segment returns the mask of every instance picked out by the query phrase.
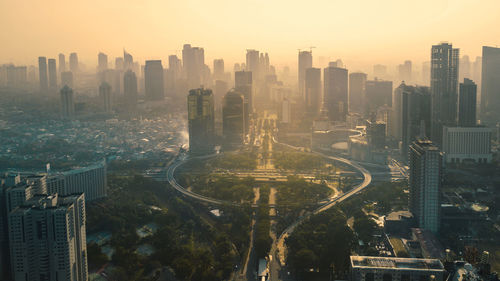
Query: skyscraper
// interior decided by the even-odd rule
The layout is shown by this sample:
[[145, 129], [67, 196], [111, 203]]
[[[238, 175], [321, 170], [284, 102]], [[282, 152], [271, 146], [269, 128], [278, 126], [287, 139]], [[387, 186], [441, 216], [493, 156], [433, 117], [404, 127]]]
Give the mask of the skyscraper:
[[84, 281], [88, 280], [87, 252], [86, 247], [85, 203], [83, 194], [78, 194], [67, 196], [60, 196], [56, 195], [36, 195], [9, 213], [9, 240], [11, 259], [12, 277], [14, 281], [37, 280], [67, 280]]
[[398, 66], [399, 80], [401, 81], [405, 81], [406, 83], [410, 83], [412, 78], [412, 63], [409, 59], [404, 62], [405, 63]]
[[390, 107], [392, 106], [392, 81], [380, 80], [376, 78], [375, 80], [370, 80], [366, 81], [365, 88], [365, 109], [364, 113], [368, 115], [372, 114], [377, 111], [379, 107], [386, 105]]
[[57, 77], [56, 60], [54, 59], [48, 59], [48, 72], [49, 88], [51, 92], [57, 92]]
[[321, 98], [321, 69], [317, 68], [307, 68], [305, 71], [305, 79], [304, 83], [305, 91], [305, 99], [306, 111], [312, 116], [318, 116], [321, 108], [322, 99]]
[[224, 78], [224, 60], [222, 59], [214, 59], [213, 64], [213, 72], [214, 80], [223, 80]]
[[417, 140], [410, 145], [409, 160], [409, 185], [410, 193], [409, 208], [416, 219], [419, 227], [434, 233], [439, 232], [440, 222], [440, 193], [442, 169], [442, 154], [434, 143], [428, 140]]
[[101, 98], [103, 109], [103, 111], [107, 113], [111, 113], [112, 111], [112, 104], [111, 87], [108, 83], [104, 82], [103, 81], [99, 87], [99, 94]]
[[133, 60], [133, 56], [124, 50], [124, 71], [133, 69], [133, 64], [134, 64]]
[[60, 90], [61, 102], [61, 114], [64, 119], [70, 119], [74, 117], [75, 111], [74, 106], [73, 93], [72, 89], [66, 85]]
[[244, 113], [245, 117], [244, 120], [245, 124], [244, 128], [245, 130], [245, 134], [248, 133], [249, 127], [249, 121], [253, 113], [253, 72], [245, 71], [235, 72], [235, 91], [242, 94], [244, 98]]
[[145, 70], [145, 95], [148, 100], [164, 100], [164, 90], [163, 69], [162, 65], [161, 60], [150, 60], [146, 61]]
[[260, 58], [259, 54], [260, 54], [258, 50], [247, 49], [246, 58], [246, 68], [245, 70], [253, 73], [253, 77], [256, 81], [259, 77], [260, 73], [260, 67], [259, 69], [260, 63]]
[[123, 71], [124, 67], [124, 59], [122, 57], [119, 57], [115, 58], [115, 70], [122, 71]]
[[205, 65], [204, 58], [204, 49], [199, 47], [193, 47], [192, 48], [190, 44], [186, 44], [183, 46], [182, 55], [183, 69], [187, 80], [188, 86], [191, 89], [200, 87], [203, 83], [203, 77]]
[[59, 61], [59, 73], [65, 72], [66, 70], [66, 66], [65, 55], [61, 53], [58, 55]]
[[311, 68], [312, 68], [312, 52], [310, 51], [299, 51], [298, 56], [298, 83], [299, 93], [302, 98], [307, 99], [307, 97], [305, 97], [305, 87], [306, 73], [306, 69]]
[[130, 107], [135, 107], [135, 106], [137, 102], [138, 94], [137, 79], [135, 73], [130, 70], [129, 70], [125, 72], [124, 77], [124, 95], [126, 104]]
[[79, 64], [78, 57], [77, 53], [71, 53], [69, 59], [69, 61], [70, 71], [74, 73], [75, 75], [79, 70]]
[[38, 58], [39, 70], [39, 75], [40, 89], [39, 89], [41, 93], [47, 93], [48, 91], [48, 83], [47, 66], [47, 62], [46, 57], [40, 57]]
[[231, 90], [224, 96], [222, 113], [223, 111], [223, 130], [224, 144], [230, 146], [239, 146], [243, 144], [244, 136], [244, 122], [245, 124], [244, 115], [244, 99], [243, 95], [239, 93], [234, 90]]
[[472, 127], [476, 125], [476, 109], [477, 105], [476, 101], [477, 91], [477, 86], [471, 79], [465, 78], [463, 83], [460, 83], [459, 89], [458, 114], [458, 126], [467, 127]]
[[324, 104], [328, 112], [328, 116], [331, 121], [345, 121], [348, 110], [348, 71], [347, 69], [330, 66], [324, 69]]
[[187, 98], [188, 106], [189, 145], [189, 149], [192, 154], [208, 154], [214, 151], [215, 130], [214, 107], [214, 98], [211, 90], [202, 88], [190, 90]]
[[432, 46], [431, 55], [431, 100], [432, 104], [431, 127], [431, 140], [437, 145], [441, 145], [443, 126], [455, 126], [457, 117], [458, 85], [458, 75], [459, 49], [453, 48], [451, 44], [445, 43]]
[[65, 72], [61, 72], [61, 85], [62, 87], [67, 86], [70, 88], [73, 88], [73, 74], [71, 71], [67, 71]]
[[481, 118], [485, 123], [494, 124], [500, 122], [500, 48], [483, 46], [482, 53], [481, 89]]
[[359, 113], [360, 114], [364, 113], [365, 109], [365, 104], [366, 86], [367, 74], [359, 72], [349, 73], [349, 112]]
[[98, 72], [102, 72], [108, 69], [108, 56], [105, 54], [101, 52], [98, 55]]

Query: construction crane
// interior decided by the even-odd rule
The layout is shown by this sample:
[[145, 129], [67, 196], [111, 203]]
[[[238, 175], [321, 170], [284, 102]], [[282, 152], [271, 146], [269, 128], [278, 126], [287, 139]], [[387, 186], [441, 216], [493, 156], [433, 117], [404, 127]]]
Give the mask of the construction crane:
[[313, 46], [310, 46], [309, 48], [311, 53], [312, 53], [312, 49], [317, 47]]

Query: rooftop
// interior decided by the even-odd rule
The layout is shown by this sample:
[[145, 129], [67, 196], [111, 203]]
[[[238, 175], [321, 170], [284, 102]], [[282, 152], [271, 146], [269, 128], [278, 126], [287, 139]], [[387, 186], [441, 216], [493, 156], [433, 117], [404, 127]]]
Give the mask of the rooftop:
[[436, 259], [427, 259], [405, 258], [383, 257], [354, 256], [351, 256], [351, 266], [354, 268], [360, 268], [364, 267], [373, 268], [405, 269], [418, 270], [444, 270], [442, 263]]

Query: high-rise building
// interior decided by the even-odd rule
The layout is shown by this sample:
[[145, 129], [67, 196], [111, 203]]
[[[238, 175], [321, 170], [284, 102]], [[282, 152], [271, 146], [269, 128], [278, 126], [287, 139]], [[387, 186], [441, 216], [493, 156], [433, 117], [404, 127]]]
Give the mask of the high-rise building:
[[409, 208], [416, 220], [419, 227], [437, 234], [439, 230], [440, 224], [440, 195], [442, 168], [442, 154], [437, 146], [432, 142], [428, 140], [417, 140], [410, 145], [409, 158], [409, 185], [410, 193]]
[[361, 114], [365, 112], [365, 108], [366, 86], [367, 74], [359, 72], [349, 73], [349, 97], [348, 101], [349, 105], [349, 112], [357, 113]]
[[61, 102], [61, 114], [64, 119], [70, 119], [74, 117], [75, 113], [74, 103], [73, 90], [66, 85], [60, 90]]
[[231, 90], [224, 96], [222, 112], [223, 112], [223, 133], [224, 141], [225, 145], [232, 146], [239, 146], [243, 144], [244, 138], [244, 126], [245, 122], [244, 107], [244, 96], [241, 94], [233, 90]]
[[386, 105], [390, 107], [392, 106], [392, 81], [388, 81], [376, 79], [374, 80], [370, 80], [366, 81], [365, 100], [365, 114], [370, 115], [375, 113], [379, 107]]
[[330, 66], [324, 69], [324, 97], [323, 99], [324, 105], [328, 111], [328, 116], [331, 121], [345, 121], [348, 110], [348, 71], [347, 69]]
[[387, 76], [387, 66], [379, 64], [377, 64], [373, 66], [373, 76], [376, 78], [381, 79], [385, 79]]
[[70, 88], [73, 88], [73, 73], [70, 71], [64, 71], [66, 72], [61, 72], [61, 85], [62, 87], [67, 86]]
[[458, 75], [459, 53], [459, 49], [455, 48], [450, 44], [446, 43], [432, 46], [431, 55], [431, 101], [432, 105], [431, 122], [431, 139], [435, 144], [440, 145], [442, 138], [442, 130], [443, 126], [455, 126], [457, 117], [458, 85]]
[[56, 60], [54, 59], [48, 59], [48, 76], [49, 88], [51, 92], [56, 92], [57, 90], [57, 77]]
[[85, 209], [84, 194], [79, 194], [64, 196], [56, 195], [36, 195], [11, 211], [8, 216], [10, 255], [12, 277], [13, 281], [38, 280], [67, 280], [84, 281], [88, 280], [88, 271], [86, 241]]
[[125, 72], [124, 77], [124, 95], [126, 104], [130, 107], [134, 107], [137, 104], [138, 94], [137, 79], [135, 73], [130, 70], [129, 70]]
[[488, 124], [495, 124], [500, 122], [500, 48], [483, 46], [482, 53], [481, 89], [481, 120]]
[[469, 57], [470, 56], [465, 55], [460, 59], [459, 76], [459, 81], [463, 81], [464, 78], [467, 78], [472, 79], [471, 64]]
[[77, 53], [71, 53], [69, 59], [69, 61], [70, 71], [74, 73], [74, 74], [78, 73], [79, 69], [79, 64], [78, 57]]
[[214, 95], [215, 105], [218, 110], [216, 111], [219, 111], [222, 107], [222, 102], [225, 94], [227, 93], [228, 89], [228, 83], [222, 80], [216, 80], [215, 83], [214, 91]]
[[39, 72], [40, 92], [45, 93], [49, 92], [48, 91], [48, 83], [47, 66], [47, 62], [46, 57], [39, 57], [38, 60], [39, 68]]
[[190, 44], [186, 44], [183, 46], [182, 55], [183, 68], [187, 81], [188, 87], [191, 89], [200, 87], [204, 82], [203, 77], [205, 65], [204, 58], [204, 49], [199, 47], [193, 47], [192, 48]]
[[124, 71], [133, 69], [134, 62], [133, 61], [133, 56], [124, 50]]
[[399, 80], [401, 81], [405, 81], [406, 83], [410, 83], [412, 80], [412, 62], [409, 60], [407, 60], [403, 63], [405, 64], [401, 64], [398, 66]]
[[224, 60], [222, 59], [214, 59], [213, 64], [213, 72], [214, 80], [223, 80], [224, 78]]
[[101, 100], [103, 108], [103, 111], [107, 113], [111, 113], [112, 111], [112, 103], [111, 86], [106, 82], [102, 82], [100, 86], [99, 87], [99, 93]]
[[124, 67], [124, 59], [122, 57], [119, 57], [115, 58], [115, 70], [122, 71], [123, 71]]
[[245, 71], [252, 72], [254, 80], [258, 80], [260, 75], [260, 54], [259, 50], [247, 49], [246, 58], [246, 69], [244, 69]]
[[300, 96], [304, 98], [305, 101], [307, 98], [305, 95], [305, 93], [306, 69], [312, 68], [312, 52], [310, 51], [299, 51], [298, 56], [298, 84], [299, 92]]
[[161, 60], [147, 60], [145, 67], [145, 95], [148, 100], [164, 100], [164, 84], [163, 69]]
[[100, 52], [98, 55], [98, 72], [102, 72], [108, 69], [108, 56], [104, 53]]
[[59, 72], [61, 73], [66, 71], [66, 66], [65, 55], [61, 53], [58, 55], [59, 61]]
[[211, 90], [202, 88], [190, 90], [187, 98], [188, 108], [189, 145], [190, 152], [194, 154], [208, 154], [214, 151], [215, 132], [214, 105], [214, 98]]
[[317, 68], [307, 68], [305, 71], [305, 78], [304, 82], [305, 92], [305, 101], [306, 111], [312, 116], [318, 116], [321, 108], [322, 99], [321, 96], [321, 69]]
[[401, 141], [401, 156], [406, 160], [408, 156], [408, 150], [411, 143], [420, 138], [424, 138], [428, 136], [430, 130], [431, 104], [430, 90], [428, 87], [416, 86], [409, 86], [402, 83], [394, 92], [394, 98], [396, 102], [393, 106], [393, 125], [397, 126], [394, 130], [396, 139]]
[[245, 127], [245, 134], [248, 133], [249, 127], [249, 122], [253, 113], [253, 72], [247, 71], [240, 71], [235, 73], [235, 88], [236, 92], [241, 93], [244, 98], [244, 111], [245, 119], [244, 117], [245, 124], [244, 129]]
[[477, 102], [476, 104], [477, 87], [475, 83], [471, 80], [467, 78], [464, 78], [464, 82], [460, 84], [459, 89], [458, 112], [458, 126], [471, 127], [476, 125], [476, 112]]
[[472, 127], [445, 127], [443, 129], [443, 152], [447, 163], [464, 163], [468, 162], [479, 163], [490, 163], [492, 159], [491, 142], [492, 129], [490, 128], [478, 126]]

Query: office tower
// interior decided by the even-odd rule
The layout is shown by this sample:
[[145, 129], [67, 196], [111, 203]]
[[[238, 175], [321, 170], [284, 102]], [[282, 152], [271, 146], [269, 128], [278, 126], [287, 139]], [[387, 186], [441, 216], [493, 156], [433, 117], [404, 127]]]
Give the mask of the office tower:
[[345, 121], [348, 109], [348, 70], [341, 68], [329, 66], [329, 67], [324, 69], [324, 96], [323, 101], [325, 106], [328, 111], [328, 116], [331, 121]]
[[222, 112], [223, 116], [223, 131], [224, 143], [229, 146], [239, 146], [243, 144], [244, 138], [244, 126], [245, 122], [244, 117], [244, 96], [234, 90], [231, 90], [224, 96]]
[[98, 55], [98, 72], [102, 72], [108, 69], [108, 56], [105, 54], [101, 52]]
[[70, 71], [74, 73], [74, 74], [78, 73], [79, 69], [79, 66], [78, 57], [77, 53], [71, 53], [69, 59], [69, 61]]
[[364, 113], [365, 109], [366, 84], [367, 77], [366, 73], [357, 72], [349, 74], [349, 97], [348, 101], [349, 107], [349, 112], [357, 113], [361, 114]]
[[124, 95], [126, 104], [130, 106], [130, 107], [134, 107], [136, 105], [138, 97], [137, 79], [135, 73], [130, 70], [129, 70], [125, 72], [124, 77]]
[[246, 58], [246, 68], [245, 70], [253, 73], [253, 78], [258, 81], [260, 74], [260, 54], [258, 50], [255, 50], [247, 49]]
[[118, 58], [115, 58], [115, 70], [117, 70], [122, 71], [124, 68], [124, 59], [120, 57], [116, 57]]
[[386, 105], [392, 107], [392, 81], [387, 81], [375, 79], [376, 80], [370, 80], [366, 81], [365, 88], [365, 114], [369, 115], [375, 113], [379, 107]]
[[187, 98], [188, 110], [189, 143], [189, 152], [195, 154], [208, 154], [214, 151], [215, 130], [214, 107], [214, 98], [211, 90], [202, 88], [190, 90]]
[[386, 123], [380, 121], [370, 120], [366, 120], [366, 139], [371, 149], [383, 149], [385, 148], [386, 140]]
[[216, 80], [215, 83], [214, 91], [214, 95], [215, 105], [217, 109], [218, 107], [218, 112], [222, 107], [222, 103], [225, 93], [227, 93], [228, 89], [228, 83], [224, 81], [220, 80]]
[[177, 78], [181, 77], [182, 67], [182, 63], [176, 55], [170, 55], [169, 58], [169, 70], [173, 71], [173, 72], [175, 75], [175, 79], [179, 79]]
[[57, 86], [57, 77], [56, 60], [54, 59], [48, 59], [48, 75], [49, 89], [52, 91], [56, 92]]
[[12, 274], [12, 279], [16, 281], [35, 280], [67, 280], [84, 281], [88, 280], [88, 271], [86, 246], [85, 203], [83, 194], [78, 194], [67, 196], [60, 196], [56, 195], [38, 195], [26, 201], [23, 205], [16, 208], [9, 213], [9, 238]]
[[478, 87], [478, 92], [482, 93], [481, 89], [482, 81], [482, 58], [481, 56], [477, 56], [475, 60], [472, 64], [471, 72], [471, 79], [477, 83]]
[[318, 116], [321, 108], [322, 99], [321, 98], [321, 69], [317, 68], [307, 68], [305, 71], [304, 81], [305, 93], [305, 101], [306, 111], [312, 116]]
[[[5, 70], [6, 74], [6, 82], [7, 86], [12, 87], [24, 87], [27, 81], [27, 67], [25, 66], [19, 66], [9, 65], [5, 67], [1, 67]], [[1, 69], [0, 72], [2, 72]]]
[[253, 81], [253, 73], [248, 71], [240, 71], [235, 73], [235, 91], [242, 94], [244, 98], [244, 120], [245, 124], [244, 129], [245, 134], [248, 133], [249, 127], [249, 121], [253, 113], [253, 89], [252, 85]]
[[379, 64], [377, 64], [373, 66], [373, 74], [375, 78], [385, 79], [387, 75], [387, 66]]
[[287, 124], [291, 123], [292, 115], [292, 106], [290, 100], [287, 98], [283, 98], [282, 102], [281, 103], [281, 111], [279, 115], [279, 116], [281, 123], [286, 124]]
[[409, 86], [402, 83], [399, 87], [395, 89], [394, 94], [393, 115], [394, 135], [396, 139], [401, 141], [401, 154], [404, 160], [407, 160], [409, 146], [412, 142], [420, 138], [424, 138], [428, 136], [430, 128], [431, 108], [431, 101], [430, 90], [428, 87], [416, 86]]
[[75, 112], [74, 103], [73, 90], [66, 85], [60, 90], [61, 102], [61, 114], [64, 119], [70, 119], [74, 117]]
[[430, 85], [430, 78], [431, 74], [430, 68], [431, 70], [430, 64], [431, 63], [427, 61], [422, 63], [422, 76], [421, 80], [424, 86], [425, 85]]
[[161, 60], [150, 60], [146, 61], [145, 70], [145, 91], [146, 99], [151, 100], [164, 100], [164, 84], [163, 69], [162, 65]]
[[39, 75], [40, 89], [39, 89], [41, 93], [47, 93], [48, 91], [48, 83], [47, 66], [47, 62], [46, 57], [40, 57], [38, 58], [39, 70]]
[[[242, 68], [240, 64], [239, 63], [235, 63], [233, 69], [234, 72], [237, 72], [242, 70]], [[244, 71], [244, 68], [243, 69]]]
[[436, 233], [439, 231], [440, 223], [440, 193], [442, 169], [442, 154], [434, 143], [428, 140], [417, 140], [410, 145], [409, 158], [409, 185], [410, 193], [409, 208], [417, 222], [418, 227]]
[[111, 87], [108, 83], [104, 82], [103, 81], [99, 87], [99, 95], [100, 95], [103, 107], [103, 111], [107, 113], [111, 113], [112, 111], [112, 104]]
[[469, 57], [470, 56], [465, 55], [460, 59], [459, 76], [459, 81], [463, 81], [464, 78], [468, 78], [470, 79], [472, 78], [471, 67], [471, 63]]
[[474, 127], [445, 127], [443, 129], [443, 150], [446, 162], [449, 163], [491, 163], [492, 159], [491, 142], [492, 128], [478, 126]]
[[73, 74], [71, 71], [67, 71], [65, 72], [61, 72], [61, 85], [62, 87], [67, 86], [70, 88], [73, 88]]
[[214, 59], [213, 63], [213, 67], [214, 71], [213, 72], [214, 80], [223, 80], [224, 78], [224, 60], [222, 59]]
[[184, 44], [182, 52], [183, 71], [184, 71], [188, 86], [191, 89], [200, 87], [203, 83], [203, 77], [205, 65], [204, 60], [204, 49], [199, 47], [193, 47], [189, 44]]
[[300, 51], [299, 49], [298, 58], [298, 83], [299, 95], [305, 99], [306, 101], [305, 92], [306, 69], [312, 68], [312, 52], [310, 51]]
[[405, 64], [400, 64], [398, 67], [399, 80], [402, 81], [404, 81], [409, 84], [412, 78], [412, 63], [410, 60], [406, 60], [404, 63]]
[[483, 46], [482, 53], [481, 90], [481, 120], [488, 124], [497, 124], [500, 120], [500, 48]]
[[477, 88], [476, 84], [472, 80], [465, 78], [463, 83], [460, 83], [459, 89], [458, 114], [458, 126], [467, 127], [471, 127], [476, 125], [476, 109], [477, 103], [476, 105]]
[[66, 66], [65, 55], [61, 53], [58, 55], [59, 61], [59, 72], [61, 73], [66, 71]]
[[432, 46], [431, 55], [431, 100], [432, 106], [431, 121], [431, 140], [437, 145], [441, 145], [442, 135], [442, 130], [443, 126], [455, 126], [457, 117], [458, 85], [458, 75], [459, 49], [453, 48], [451, 44], [445, 43]]
[[133, 56], [124, 50], [124, 61], [123, 59], [124, 67], [124, 71], [133, 69], [134, 62], [133, 61]]

